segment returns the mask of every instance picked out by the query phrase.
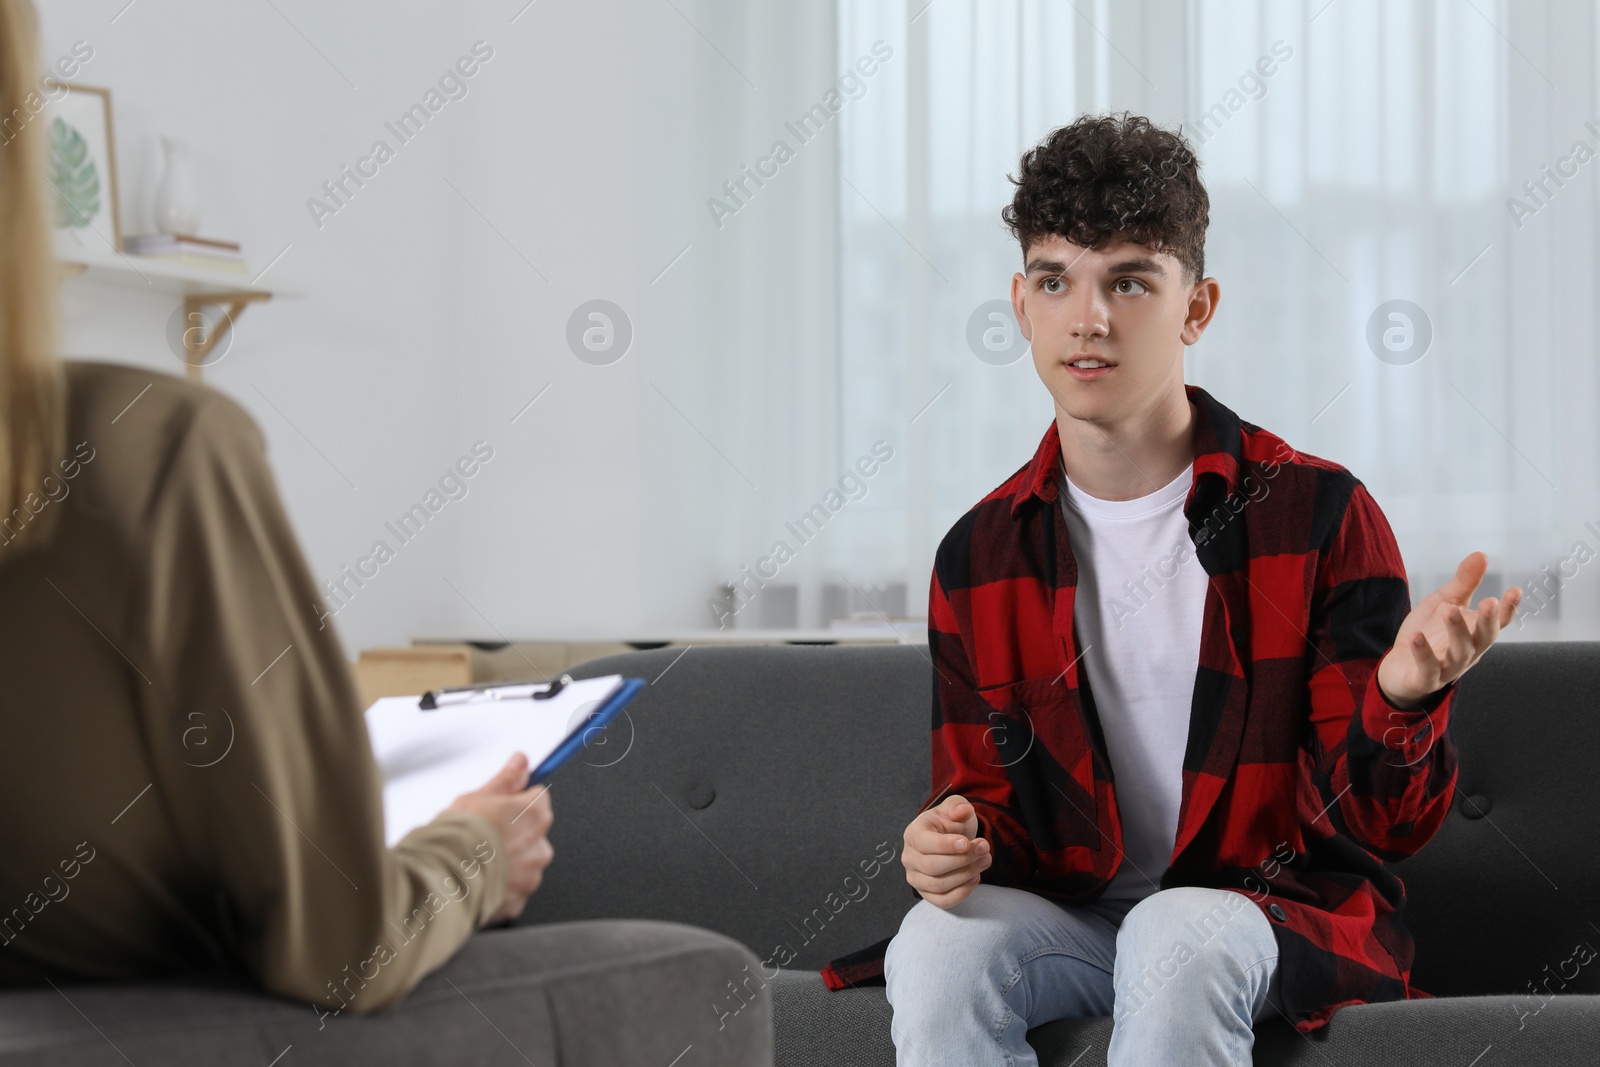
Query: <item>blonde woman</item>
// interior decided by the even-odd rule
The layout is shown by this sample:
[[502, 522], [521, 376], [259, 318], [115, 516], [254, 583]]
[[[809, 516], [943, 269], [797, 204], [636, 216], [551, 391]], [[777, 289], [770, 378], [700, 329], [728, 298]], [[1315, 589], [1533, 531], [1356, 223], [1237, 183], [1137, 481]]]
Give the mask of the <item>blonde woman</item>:
[[[319, 597], [274, 487], [258, 429], [244, 410], [222, 395], [174, 377], [111, 364], [59, 363], [54, 356], [57, 271], [51, 253], [41, 119], [25, 105], [37, 86], [35, 14], [26, 0], [0, 0], [0, 112], [14, 136], [0, 148], [0, 675], [5, 689], [0, 746], [0, 987], [125, 980], [214, 969], [244, 972], [268, 991], [315, 1004], [323, 1022], [392, 1007], [485, 924], [518, 916], [550, 861], [551, 799], [543, 789], [525, 789], [527, 761], [514, 755], [501, 774], [389, 849], [384, 844], [379, 783], [352, 677], [333, 631], [317, 621]], [[770, 1062], [770, 1006], [763, 1002], [738, 1034], [680, 1039], [667, 1019], [699, 1020], [727, 977], [757, 960], [740, 946], [710, 933], [648, 923], [586, 923], [485, 934], [491, 970], [539, 985], [540, 969], [584, 967], [566, 982], [578, 997], [603, 1000], [636, 960], [677, 954], [680, 970], [633, 994], [629, 1022], [549, 1038], [565, 1062], [668, 1062], [690, 1039], [730, 1063]], [[529, 1002], [540, 1016], [554, 1000], [533, 992]]]

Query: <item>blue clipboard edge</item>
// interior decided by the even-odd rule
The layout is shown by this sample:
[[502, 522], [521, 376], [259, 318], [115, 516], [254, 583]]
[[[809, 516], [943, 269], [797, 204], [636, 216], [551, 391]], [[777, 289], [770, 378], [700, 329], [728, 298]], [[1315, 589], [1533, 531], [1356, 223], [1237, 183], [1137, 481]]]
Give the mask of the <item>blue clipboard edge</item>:
[[578, 729], [559, 745], [531, 772], [528, 782], [529, 787], [545, 781], [564, 763], [585, 747], [585, 736], [589, 731], [607, 726], [622, 709], [644, 689], [647, 683], [644, 678], [624, 678], [622, 687], [592, 716]]

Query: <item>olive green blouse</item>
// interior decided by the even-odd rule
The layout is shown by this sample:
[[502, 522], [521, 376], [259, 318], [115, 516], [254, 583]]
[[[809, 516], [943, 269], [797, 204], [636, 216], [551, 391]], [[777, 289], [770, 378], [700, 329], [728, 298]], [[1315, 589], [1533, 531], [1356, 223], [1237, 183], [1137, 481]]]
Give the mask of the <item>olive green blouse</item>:
[[[68, 453], [0, 529], [0, 985], [131, 979], [217, 967], [243, 969], [269, 991], [355, 1014], [391, 1005], [451, 956], [501, 903], [507, 881], [502, 840], [484, 819], [450, 813], [385, 848], [379, 779], [353, 678], [279, 499], [256, 425], [241, 407], [218, 392], [163, 374], [108, 364], [68, 363]], [[56, 510], [54, 535], [39, 545], [18, 536], [48, 508]]]

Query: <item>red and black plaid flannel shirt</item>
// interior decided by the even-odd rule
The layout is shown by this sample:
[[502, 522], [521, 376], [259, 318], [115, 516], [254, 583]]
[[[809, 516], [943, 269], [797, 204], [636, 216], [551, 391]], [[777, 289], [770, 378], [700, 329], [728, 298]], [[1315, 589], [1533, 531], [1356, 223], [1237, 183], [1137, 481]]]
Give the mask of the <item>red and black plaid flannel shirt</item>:
[[[1320, 1028], [1340, 1005], [1428, 996], [1409, 985], [1414, 943], [1402, 921], [1404, 886], [1383, 862], [1411, 855], [1429, 839], [1447, 814], [1457, 775], [1457, 751], [1447, 732], [1454, 682], [1413, 710], [1396, 709], [1378, 689], [1376, 669], [1411, 607], [1404, 568], [1391, 528], [1363, 483], [1338, 464], [1293, 449], [1192, 385], [1185, 388], [1196, 410], [1194, 477], [1184, 507], [1199, 561], [1209, 576], [1186, 747], [1176, 845], [1159, 887], [1200, 885], [1244, 892], [1267, 915], [1277, 937], [1284, 1011], [1303, 1033]], [[1122, 829], [1111, 769], [1073, 624], [1078, 569], [1058, 504], [1059, 435], [1052, 421], [1032, 460], [957, 522], [938, 547], [929, 600], [929, 652], [934, 665], [932, 788], [920, 811], [955, 793], [972, 801], [995, 857], [982, 882], [1024, 888], [1063, 903], [1087, 903], [1104, 890], [1121, 860]], [[822, 975], [832, 989], [881, 979], [884, 941], [828, 963]]]

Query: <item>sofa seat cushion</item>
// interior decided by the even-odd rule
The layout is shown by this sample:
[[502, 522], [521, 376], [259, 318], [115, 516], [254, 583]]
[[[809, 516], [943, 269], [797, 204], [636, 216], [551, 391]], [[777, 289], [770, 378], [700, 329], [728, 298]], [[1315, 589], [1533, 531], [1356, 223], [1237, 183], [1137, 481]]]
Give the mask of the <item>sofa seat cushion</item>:
[[[1298, 1033], [1279, 1016], [1257, 1025], [1256, 1067], [1369, 1067], [1373, 1064], [1438, 1065], [1442, 1067], [1563, 1065], [1597, 1062], [1592, 1036], [1600, 1030], [1600, 996], [1572, 995], [1551, 997], [1535, 1015], [1540, 1003], [1531, 997], [1500, 996], [1441, 998], [1340, 1008], [1325, 1028], [1309, 1036]], [[782, 970], [770, 984], [774, 997], [777, 1067], [894, 1067], [895, 1057], [889, 1030], [891, 1011], [881, 984], [828, 992], [818, 973]], [[1028, 1037], [1043, 1067], [1104, 1067], [1113, 1024], [1109, 1017], [1052, 1022], [1030, 1030]]]
[[0, 1067], [124, 1067], [128, 1064], [197, 1067], [227, 1064], [403, 1067], [463, 1063], [482, 1065], [570, 1064], [667, 1064], [693, 1044], [694, 1063], [736, 1065], [764, 1062], [770, 1047], [770, 1001], [762, 998], [721, 1019], [707, 1007], [720, 990], [758, 962], [750, 951], [721, 935], [677, 924], [623, 920], [482, 931], [392, 1010], [367, 1017], [319, 1015], [310, 1005], [265, 996], [235, 979], [211, 979], [15, 990], [0, 995]]

